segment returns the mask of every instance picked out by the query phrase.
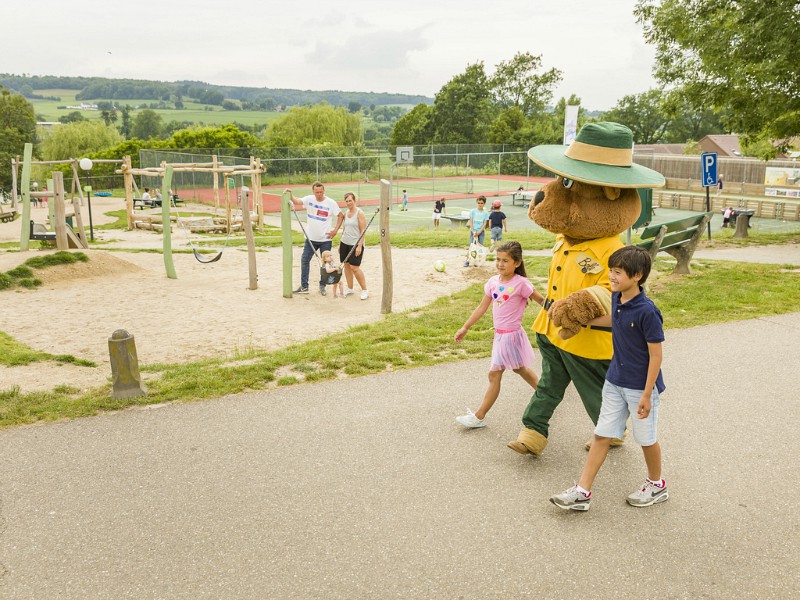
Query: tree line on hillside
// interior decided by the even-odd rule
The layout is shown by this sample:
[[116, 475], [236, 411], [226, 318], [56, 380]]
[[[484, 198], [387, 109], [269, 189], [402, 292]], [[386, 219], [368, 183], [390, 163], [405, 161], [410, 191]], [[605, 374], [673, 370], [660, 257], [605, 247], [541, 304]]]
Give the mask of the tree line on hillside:
[[148, 80], [118, 79], [95, 77], [74, 77], [4, 74], [0, 74], [0, 84], [12, 91], [17, 91], [30, 98], [23, 90], [29, 94], [36, 90], [55, 89], [78, 90], [76, 100], [123, 100], [138, 99], [171, 101], [191, 98], [203, 104], [221, 105], [225, 99], [247, 102], [256, 107], [264, 106], [265, 102], [273, 108], [262, 108], [262, 110], [274, 110], [275, 106], [313, 105], [322, 102], [337, 106], [347, 106], [351, 101], [363, 105], [416, 104], [420, 102], [431, 102], [430, 98], [421, 95], [331, 90], [301, 90], [278, 88], [258, 88], [242, 86], [222, 86], [196, 81], [161, 82]]

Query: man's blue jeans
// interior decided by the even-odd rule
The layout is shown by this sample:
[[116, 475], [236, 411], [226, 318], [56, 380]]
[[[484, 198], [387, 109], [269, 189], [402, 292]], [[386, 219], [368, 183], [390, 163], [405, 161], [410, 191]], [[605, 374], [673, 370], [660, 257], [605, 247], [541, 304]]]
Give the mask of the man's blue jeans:
[[[301, 288], [308, 288], [309, 284], [309, 274], [310, 262], [316, 250], [321, 254], [322, 252], [332, 249], [332, 241], [330, 240], [323, 242], [313, 242], [307, 239], [305, 243], [301, 260]], [[320, 276], [319, 283], [320, 287], [325, 287], [324, 279]]]

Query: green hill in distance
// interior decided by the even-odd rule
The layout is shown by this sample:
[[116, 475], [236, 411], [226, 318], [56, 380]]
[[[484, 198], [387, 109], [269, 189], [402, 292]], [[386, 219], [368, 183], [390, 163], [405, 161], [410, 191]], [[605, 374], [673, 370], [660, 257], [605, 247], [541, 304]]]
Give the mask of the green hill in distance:
[[347, 106], [353, 103], [365, 106], [433, 104], [433, 98], [420, 95], [389, 93], [330, 90], [306, 90], [224, 86], [196, 81], [163, 82], [150, 80], [116, 79], [98, 77], [21, 75], [0, 73], [0, 84], [29, 98], [55, 100], [54, 97], [43, 98], [38, 92], [44, 90], [75, 90], [75, 100], [86, 102], [94, 100], [141, 100], [171, 102], [183, 102], [190, 101], [213, 106], [221, 106], [225, 100], [235, 101], [242, 105], [254, 105], [266, 110], [297, 105], [314, 104], [324, 101], [336, 106]]

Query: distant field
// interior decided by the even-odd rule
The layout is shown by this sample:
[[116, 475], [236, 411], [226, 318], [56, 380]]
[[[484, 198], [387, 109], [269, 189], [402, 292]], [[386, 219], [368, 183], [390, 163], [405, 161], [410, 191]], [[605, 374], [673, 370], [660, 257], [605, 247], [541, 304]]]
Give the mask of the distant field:
[[[152, 109], [160, 115], [165, 123], [171, 121], [188, 121], [211, 125], [221, 125], [236, 122], [248, 125], [266, 125], [280, 117], [282, 113], [276, 112], [248, 111], [227, 111], [215, 106], [212, 110], [205, 110], [206, 105], [190, 102], [184, 102], [185, 108], [181, 110], [171, 109]], [[60, 106], [78, 105], [82, 102], [75, 100], [76, 90], [55, 90], [35, 90], [36, 94], [47, 96], [56, 96], [62, 98], [59, 102], [47, 100], [30, 100], [38, 120], [51, 121], [58, 121], [59, 118], [77, 110], [87, 119], [100, 119], [100, 110], [83, 110], [63, 108], [59, 109]], [[131, 105], [132, 107], [150, 104], [153, 100], [144, 99], [114, 100], [115, 105]], [[88, 102], [96, 103], [105, 99], [96, 99]], [[131, 112], [134, 117], [138, 111]]]

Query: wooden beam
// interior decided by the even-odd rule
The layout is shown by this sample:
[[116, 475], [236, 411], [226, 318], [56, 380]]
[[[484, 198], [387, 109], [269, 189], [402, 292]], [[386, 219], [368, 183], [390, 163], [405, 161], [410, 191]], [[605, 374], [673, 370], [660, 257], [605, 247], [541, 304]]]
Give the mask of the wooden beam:
[[393, 289], [393, 272], [392, 268], [390, 234], [389, 219], [391, 204], [391, 183], [385, 179], [381, 179], [380, 186], [380, 241], [382, 257], [383, 281], [383, 287], [381, 309], [381, 314], [387, 314], [392, 312]]

